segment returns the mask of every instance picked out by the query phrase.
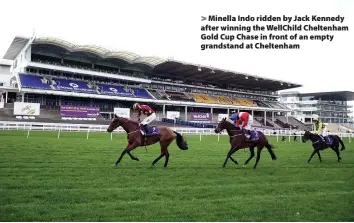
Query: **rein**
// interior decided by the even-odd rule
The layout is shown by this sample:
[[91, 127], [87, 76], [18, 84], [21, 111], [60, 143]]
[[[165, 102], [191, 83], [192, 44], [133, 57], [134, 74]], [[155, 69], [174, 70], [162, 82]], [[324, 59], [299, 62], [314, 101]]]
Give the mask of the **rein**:
[[[309, 134], [309, 141], [310, 139], [313, 145], [314, 145], [320, 142], [322, 141], [319, 139], [317, 141], [313, 142], [312, 139], [314, 139], [312, 138], [316, 136], [315, 134], [311, 134], [310, 136]], [[312, 135], [313, 137], [311, 137]]]
[[320, 143], [320, 140], [316, 140], [318, 141], [312, 143], [313, 145], [318, 143], [319, 141]]
[[[126, 120], [122, 123], [125, 124], [131, 121], [130, 119], [126, 118], [121, 118]], [[127, 132], [128, 136], [129, 135], [136, 132], [140, 131], [139, 128], [136, 130], [131, 132]], [[122, 126], [122, 125], [121, 124], [121, 126]]]
[[242, 132], [241, 134], [237, 134], [237, 135], [230, 136], [231, 138], [243, 135]]

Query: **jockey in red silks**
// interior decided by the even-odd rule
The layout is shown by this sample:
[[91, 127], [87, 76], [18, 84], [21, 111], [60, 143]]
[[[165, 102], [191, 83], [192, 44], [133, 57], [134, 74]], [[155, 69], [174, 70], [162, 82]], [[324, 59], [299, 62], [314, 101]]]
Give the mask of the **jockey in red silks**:
[[253, 122], [253, 116], [251, 115], [247, 112], [240, 112], [232, 114], [231, 119], [237, 127], [241, 128], [244, 132], [249, 141], [252, 134], [251, 133], [251, 129]]
[[156, 115], [154, 110], [147, 105], [140, 105], [139, 103], [135, 103], [133, 106], [134, 111], [138, 111], [138, 120], [140, 123], [140, 118], [141, 114], [143, 114], [147, 116], [140, 124], [143, 126], [143, 130], [145, 131], [145, 135], [148, 136], [149, 132], [147, 125], [156, 119]]

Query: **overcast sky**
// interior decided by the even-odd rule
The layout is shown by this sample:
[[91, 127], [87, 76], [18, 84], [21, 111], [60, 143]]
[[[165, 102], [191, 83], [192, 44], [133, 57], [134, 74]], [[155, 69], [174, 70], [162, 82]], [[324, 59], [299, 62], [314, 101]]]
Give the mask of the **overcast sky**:
[[[0, 56], [3, 56], [15, 36], [20, 35], [30, 37], [34, 28], [37, 35], [57, 37], [67, 40], [76, 44], [87, 44], [100, 45], [111, 49], [132, 51], [143, 56], [175, 57], [174, 59], [243, 72], [276, 79], [285, 80], [305, 85], [298, 90], [308, 92], [319, 91], [354, 90], [353, 83], [349, 76], [354, 75], [353, 53], [354, 49], [354, 1], [348, 0], [326, 1], [328, 0], [308, 1], [297, 0], [289, 1], [268, 1], [264, 0], [254, 1], [223, 0], [218, 1], [206, 0], [197, 1], [185, 0], [166, 1], [146, 0], [79, 1], [65, 0], [58, 1], [20, 0], [2, 0], [0, 18], [1, 23], [0, 44]], [[254, 16], [265, 15], [286, 16], [305, 15], [334, 16], [340, 15], [345, 17], [343, 25], [349, 26], [349, 32], [332, 32], [335, 36], [333, 41], [302, 41], [300, 50], [216, 50], [200, 51], [200, 44], [204, 42], [200, 38], [201, 33], [200, 28], [207, 21], [201, 22], [201, 16], [216, 15], [250, 15]], [[329, 22], [322, 25], [333, 25]]]

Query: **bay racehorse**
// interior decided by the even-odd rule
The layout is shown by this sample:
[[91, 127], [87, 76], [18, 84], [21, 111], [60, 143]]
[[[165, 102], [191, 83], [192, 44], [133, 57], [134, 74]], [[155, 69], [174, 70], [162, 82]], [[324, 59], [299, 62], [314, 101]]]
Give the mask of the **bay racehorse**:
[[130, 156], [132, 160], [139, 161], [138, 157], [134, 157], [131, 153], [131, 151], [138, 147], [151, 145], [160, 142], [161, 153], [152, 163], [153, 167], [161, 158], [165, 156], [165, 162], [164, 167], [167, 167], [170, 155], [168, 151], [168, 147], [174, 139], [176, 139], [177, 145], [181, 150], [188, 150], [188, 146], [182, 135], [174, 131], [167, 127], [150, 127], [152, 134], [151, 136], [143, 136], [140, 130], [139, 123], [127, 118], [119, 117], [115, 115], [108, 128], [107, 127], [107, 132], [111, 132], [120, 126], [127, 132], [128, 144], [121, 154], [117, 161], [115, 162], [114, 166], [118, 166], [121, 160], [126, 153]]
[[307, 163], [309, 163], [314, 155], [317, 153], [317, 154], [319, 158], [320, 162], [322, 162], [320, 151], [325, 149], [330, 148], [336, 153], [338, 160], [339, 163], [342, 158], [340, 157], [339, 146], [340, 143], [342, 147], [341, 151], [345, 149], [345, 146], [343, 142], [338, 135], [329, 135], [325, 137], [326, 142], [323, 141], [321, 137], [317, 134], [314, 134], [308, 131], [305, 131], [305, 133], [302, 138], [302, 140], [305, 144], [309, 139], [312, 143], [313, 149], [314, 149]]
[[253, 168], [257, 168], [256, 167], [260, 159], [260, 155], [263, 148], [266, 147], [272, 158], [272, 160], [277, 160], [276, 156], [272, 150], [273, 146], [269, 144], [268, 140], [262, 132], [258, 131], [257, 133], [259, 139], [255, 141], [249, 141], [242, 130], [238, 127], [237, 127], [232, 123], [224, 118], [223, 118], [216, 128], [214, 133], [221, 133], [225, 128], [230, 138], [229, 140], [231, 147], [227, 155], [222, 167], [224, 168], [229, 158], [236, 164], [239, 164], [236, 160], [232, 158], [232, 154], [236, 152], [237, 150], [245, 148], [250, 148], [250, 156], [244, 164], [244, 168], [252, 158], [253, 158], [255, 154], [254, 152], [254, 148], [257, 147], [257, 153], [256, 162]]

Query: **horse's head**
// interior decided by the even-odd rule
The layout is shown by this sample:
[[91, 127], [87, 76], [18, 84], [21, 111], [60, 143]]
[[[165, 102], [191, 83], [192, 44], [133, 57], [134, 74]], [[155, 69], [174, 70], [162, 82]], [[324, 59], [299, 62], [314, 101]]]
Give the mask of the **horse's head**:
[[107, 127], [107, 132], [111, 133], [112, 132], [121, 125], [122, 119], [116, 115], [115, 116], [111, 122], [108, 128]]
[[221, 121], [215, 129], [214, 131], [218, 134], [219, 133], [225, 129], [228, 129], [231, 124], [232, 126], [232, 123], [228, 122], [230, 121], [227, 121], [226, 117], [221, 120]]
[[311, 135], [312, 133], [308, 131], [305, 131], [305, 133], [302, 137], [302, 142], [305, 143], [309, 140], [310, 140]]

